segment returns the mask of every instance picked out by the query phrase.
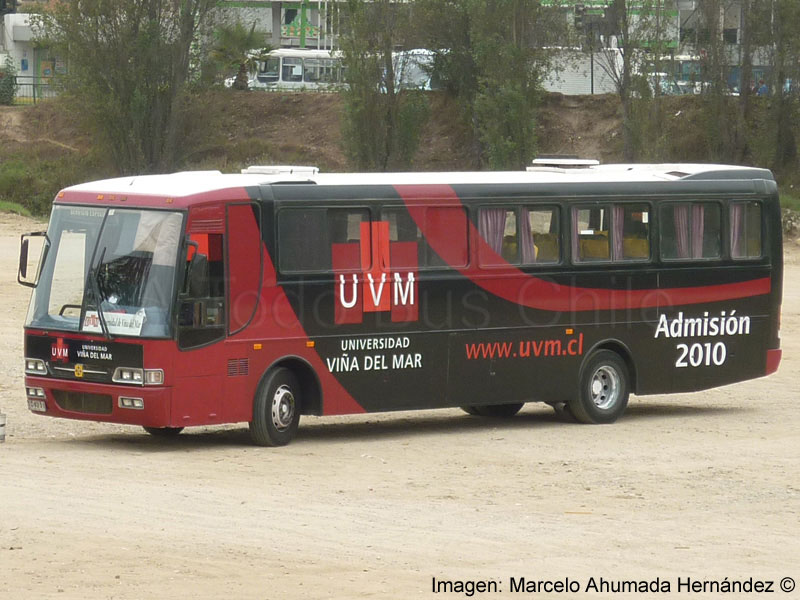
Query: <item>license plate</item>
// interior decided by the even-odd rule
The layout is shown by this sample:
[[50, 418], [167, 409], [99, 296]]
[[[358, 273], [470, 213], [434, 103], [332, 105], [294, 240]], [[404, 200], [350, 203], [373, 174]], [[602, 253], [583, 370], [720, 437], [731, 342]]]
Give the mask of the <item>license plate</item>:
[[28, 407], [30, 411], [39, 412], [46, 412], [46, 404], [44, 400], [28, 399]]

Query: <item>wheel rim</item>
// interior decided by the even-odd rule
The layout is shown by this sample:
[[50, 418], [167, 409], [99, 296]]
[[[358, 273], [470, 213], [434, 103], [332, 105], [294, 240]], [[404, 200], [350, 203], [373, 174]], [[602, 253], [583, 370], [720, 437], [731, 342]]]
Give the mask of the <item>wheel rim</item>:
[[272, 423], [278, 431], [284, 431], [290, 427], [294, 418], [295, 406], [295, 401], [290, 388], [286, 385], [280, 385], [273, 396], [271, 408]]
[[611, 408], [618, 400], [620, 396], [620, 377], [616, 370], [612, 367], [605, 365], [600, 367], [594, 372], [589, 385], [589, 390], [592, 401], [597, 408], [603, 410]]

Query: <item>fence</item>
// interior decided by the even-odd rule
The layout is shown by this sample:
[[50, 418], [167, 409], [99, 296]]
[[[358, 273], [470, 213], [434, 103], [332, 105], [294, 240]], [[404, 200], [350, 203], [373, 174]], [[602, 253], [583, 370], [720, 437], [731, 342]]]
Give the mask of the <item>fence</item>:
[[55, 89], [49, 84], [49, 79], [32, 76], [16, 76], [17, 90], [15, 98], [15, 104], [34, 104], [42, 100], [56, 96]]

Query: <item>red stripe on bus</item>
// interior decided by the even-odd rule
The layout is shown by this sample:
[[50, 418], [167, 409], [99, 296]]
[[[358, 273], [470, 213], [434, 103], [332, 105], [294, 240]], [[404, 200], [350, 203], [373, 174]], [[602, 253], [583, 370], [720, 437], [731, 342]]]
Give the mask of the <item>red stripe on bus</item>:
[[452, 236], [439, 234], [442, 230], [457, 231], [468, 227], [469, 239], [478, 241], [477, 256], [490, 256], [492, 264], [506, 265], [486, 271], [479, 270], [472, 259], [468, 267], [452, 267], [484, 290], [513, 303], [535, 309], [554, 311], [576, 311], [607, 310], [686, 305], [729, 300], [767, 294], [771, 288], [771, 280], [767, 277], [734, 283], [703, 286], [625, 290], [580, 287], [557, 284], [526, 273], [509, 264], [492, 250], [463, 211], [454, 214], [448, 228], [437, 226], [435, 231], [428, 231], [423, 208], [431, 206], [456, 206], [463, 208], [461, 200], [450, 185], [399, 185], [394, 187], [403, 200], [409, 212], [431, 247], [442, 259], [452, 266], [451, 257], [457, 254], [451, 244]]

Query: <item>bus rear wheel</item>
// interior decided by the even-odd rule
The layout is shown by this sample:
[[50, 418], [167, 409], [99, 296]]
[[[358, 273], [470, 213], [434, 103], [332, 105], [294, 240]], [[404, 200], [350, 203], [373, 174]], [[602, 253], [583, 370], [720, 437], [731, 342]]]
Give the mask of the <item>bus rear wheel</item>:
[[162, 428], [145, 426], [142, 428], [149, 434], [156, 437], [163, 438], [171, 438], [176, 436], [185, 428], [181, 427], [164, 427]]
[[626, 410], [629, 394], [629, 375], [627, 366], [621, 357], [613, 351], [601, 350], [592, 355], [584, 365], [581, 374], [578, 394], [567, 403], [570, 412], [580, 423], [603, 424], [615, 422]]
[[461, 407], [461, 409], [471, 415], [484, 417], [505, 418], [510, 418], [517, 414], [523, 406], [523, 403], [507, 403], [509, 404], [489, 405], [474, 405]]
[[298, 427], [300, 415], [300, 389], [296, 377], [288, 368], [277, 368], [267, 375], [259, 387], [254, 400], [253, 419], [249, 424], [250, 435], [254, 443], [263, 446], [280, 446], [287, 445], [293, 437]]

